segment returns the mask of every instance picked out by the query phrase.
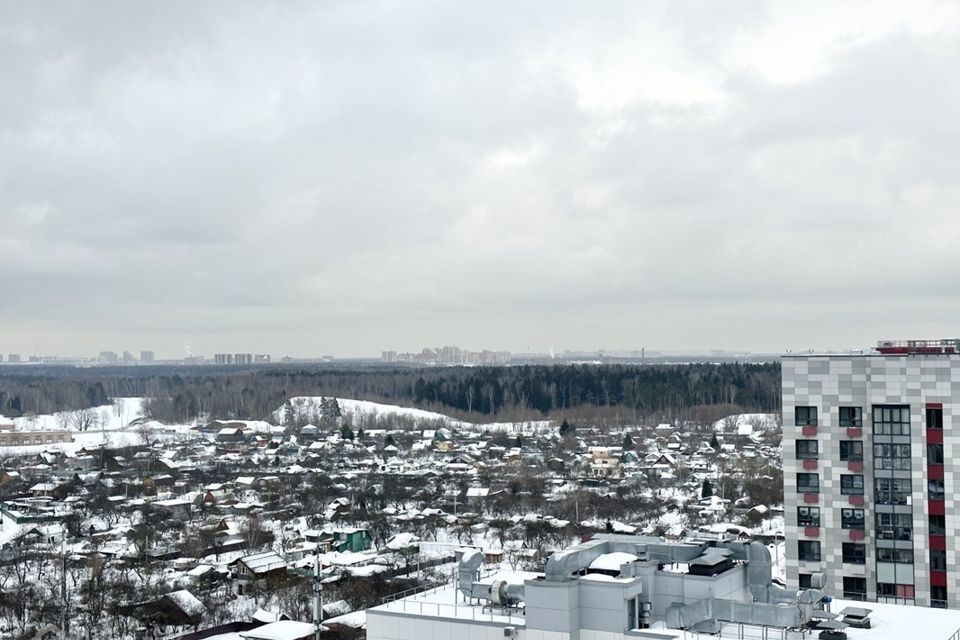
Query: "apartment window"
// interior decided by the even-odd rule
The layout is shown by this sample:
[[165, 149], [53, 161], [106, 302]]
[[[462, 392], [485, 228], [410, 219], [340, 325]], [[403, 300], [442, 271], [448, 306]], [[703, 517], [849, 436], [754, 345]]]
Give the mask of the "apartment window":
[[944, 464], [943, 448], [943, 444], [927, 444], [927, 464]]
[[843, 529], [864, 529], [864, 509], [843, 508], [841, 511], [841, 524]]
[[862, 577], [857, 577], [843, 576], [843, 598], [853, 600], [865, 600], [866, 596], [866, 579]]
[[874, 444], [874, 468], [885, 470], [911, 470], [911, 446], [908, 444]]
[[928, 408], [926, 411], [926, 429], [932, 429], [943, 430], [943, 408]]
[[817, 413], [817, 408], [809, 406], [799, 406], [795, 408], [795, 424], [798, 426], [815, 426], [818, 424]]
[[821, 559], [821, 547], [819, 541], [800, 540], [802, 541], [798, 541], [798, 556], [801, 561], [806, 561], [819, 562]]
[[907, 541], [912, 539], [912, 514], [877, 513], [877, 536], [879, 539]]
[[946, 554], [945, 550], [930, 550], [930, 570], [945, 571], [947, 570], [946, 561]]
[[929, 515], [929, 533], [932, 535], [945, 535], [945, 515]]
[[877, 405], [873, 407], [873, 431], [875, 435], [910, 435], [910, 424], [909, 407], [905, 405]]
[[818, 441], [816, 440], [796, 440], [796, 458], [800, 460], [813, 459], [817, 459], [819, 454]]
[[862, 495], [864, 492], [864, 476], [861, 474], [843, 474], [840, 476], [841, 494], [844, 495]]
[[932, 479], [928, 481], [928, 499], [933, 500], [945, 500], [944, 482], [943, 479]]
[[861, 543], [842, 543], [842, 562], [852, 564], [865, 564], [866, 560], [866, 545]]
[[909, 598], [911, 599], [915, 597], [914, 585], [906, 585], [887, 583], [877, 583], [877, 595], [881, 597]]
[[815, 473], [797, 473], [797, 489], [799, 493], [819, 493], [819, 476]]
[[938, 608], [947, 608], [947, 588], [943, 586], [931, 586], [931, 606]]
[[904, 505], [910, 504], [911, 488], [911, 483], [909, 479], [901, 478], [875, 478], [876, 490], [876, 500], [877, 504]]
[[862, 407], [839, 407], [839, 423], [841, 427], [862, 427]]
[[820, 509], [817, 507], [808, 507], [805, 506], [797, 508], [798, 522], [798, 526], [803, 527], [820, 527]]
[[839, 441], [840, 459], [842, 461], [863, 461], [863, 442], [859, 441]]
[[906, 564], [913, 564], [914, 560], [913, 550], [908, 549], [877, 548], [877, 561], [882, 562]]

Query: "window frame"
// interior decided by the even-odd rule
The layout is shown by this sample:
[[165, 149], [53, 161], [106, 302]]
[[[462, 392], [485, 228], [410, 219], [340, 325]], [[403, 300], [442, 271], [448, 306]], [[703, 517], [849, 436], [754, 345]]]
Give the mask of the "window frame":
[[[863, 424], [863, 412], [862, 407], [856, 406], [840, 406], [839, 411], [838, 422], [840, 427], [853, 428], [862, 428]], [[848, 415], [844, 415], [846, 411]]]
[[[840, 485], [841, 495], [864, 495], [865, 489], [865, 480], [863, 474], [840, 474]], [[851, 479], [846, 481], [846, 484], [852, 486], [845, 486], [845, 479], [849, 479]], [[859, 482], [855, 481], [859, 477]]]
[[849, 564], [866, 565], [866, 544], [853, 542], [842, 542], [842, 552], [841, 559], [842, 563]]
[[794, 408], [795, 426], [818, 426], [818, 410], [816, 406], [795, 406]]
[[[801, 460], [815, 460], [819, 459], [819, 441], [815, 439], [797, 439], [795, 442], [795, 451], [796, 459]], [[801, 452], [801, 448], [807, 449]]]
[[[803, 527], [814, 527], [819, 528], [821, 525], [821, 517], [820, 508], [816, 506], [797, 506], [797, 518], [798, 526]], [[801, 514], [805, 511], [806, 515]]]
[[[839, 443], [839, 450], [840, 460], [847, 462], [852, 461], [861, 462], [864, 460], [863, 449], [863, 442], [858, 440], [841, 440]], [[845, 449], [859, 449], [859, 453], [855, 452], [851, 454], [849, 451], [845, 451]]]

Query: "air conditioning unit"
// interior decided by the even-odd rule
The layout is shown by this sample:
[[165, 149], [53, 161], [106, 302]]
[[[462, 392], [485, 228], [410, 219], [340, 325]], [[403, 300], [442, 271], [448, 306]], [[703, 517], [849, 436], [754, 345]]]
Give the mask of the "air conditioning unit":
[[517, 634], [517, 628], [512, 626], [508, 626], [503, 629], [503, 636], [506, 638], [515, 638]]

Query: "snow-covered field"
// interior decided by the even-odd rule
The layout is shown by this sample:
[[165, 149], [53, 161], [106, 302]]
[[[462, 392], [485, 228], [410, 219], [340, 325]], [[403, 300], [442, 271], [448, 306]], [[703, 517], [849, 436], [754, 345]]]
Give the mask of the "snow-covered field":
[[[395, 416], [409, 419], [417, 423], [432, 423], [443, 422], [449, 425], [454, 426], [465, 424], [446, 415], [421, 409], [384, 404], [368, 401], [337, 398], [342, 416], [350, 422], [359, 422], [361, 418], [372, 416]], [[326, 398], [322, 396], [302, 396], [292, 398], [288, 400], [298, 416], [307, 416], [320, 412], [321, 402]], [[285, 420], [285, 407], [281, 406], [273, 413], [273, 417], [282, 424]]]
[[[353, 399], [336, 398], [343, 416], [349, 423], [360, 423], [367, 419], [383, 416], [404, 418], [412, 422], [415, 427], [420, 425], [436, 427], [438, 422], [453, 427], [465, 427], [472, 426], [478, 429], [493, 432], [502, 431], [529, 435], [549, 430], [554, 424], [552, 420], [509, 422], [501, 422], [474, 424], [454, 418], [445, 414], [421, 409]], [[290, 403], [297, 415], [303, 417], [308, 417], [319, 412], [324, 396], [302, 396], [290, 398]], [[282, 424], [285, 419], [285, 407], [280, 407], [273, 413], [273, 417]]]
[[[96, 448], [104, 444], [111, 448], [144, 444], [144, 434], [149, 432], [151, 438], [164, 437], [186, 432], [190, 425], [164, 425], [157, 422], [145, 420], [143, 416], [144, 398], [114, 398], [113, 404], [87, 410], [85, 417], [81, 411], [68, 411], [45, 415], [28, 416], [11, 419], [17, 430], [27, 431], [36, 430], [65, 430], [74, 432], [73, 442], [22, 446], [8, 446], [0, 448], [0, 453], [15, 454], [38, 453], [47, 450], [60, 450], [71, 454], [83, 448]], [[80, 430], [85, 424], [86, 430]]]
[[[104, 406], [88, 410], [93, 416], [95, 423], [91, 428], [109, 430], [115, 430], [124, 429], [143, 417], [144, 398], [115, 398], [112, 406]], [[81, 411], [65, 411], [47, 415], [28, 416], [11, 419], [17, 430], [59, 430], [63, 429], [76, 431], [82, 419]]]
[[777, 428], [777, 414], [773, 413], [747, 413], [728, 416], [715, 422], [713, 426], [714, 431], [720, 433], [731, 430], [734, 426], [738, 435], [748, 436], [752, 435], [755, 431], [765, 431]]

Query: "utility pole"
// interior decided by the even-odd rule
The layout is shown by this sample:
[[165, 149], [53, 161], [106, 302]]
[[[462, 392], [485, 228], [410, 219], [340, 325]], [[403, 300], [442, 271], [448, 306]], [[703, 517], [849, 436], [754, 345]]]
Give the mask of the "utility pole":
[[320, 569], [319, 550], [319, 543], [316, 543], [314, 550], [314, 589], [315, 599], [314, 622], [315, 632], [314, 636], [315, 640], [320, 640], [322, 617], [322, 586]]
[[61, 614], [61, 640], [67, 640], [67, 602], [66, 579], [66, 566], [65, 543], [65, 538], [66, 532], [61, 524], [61, 597], [62, 601]]

